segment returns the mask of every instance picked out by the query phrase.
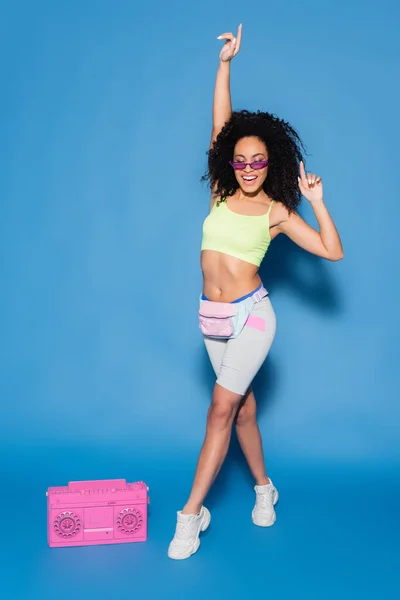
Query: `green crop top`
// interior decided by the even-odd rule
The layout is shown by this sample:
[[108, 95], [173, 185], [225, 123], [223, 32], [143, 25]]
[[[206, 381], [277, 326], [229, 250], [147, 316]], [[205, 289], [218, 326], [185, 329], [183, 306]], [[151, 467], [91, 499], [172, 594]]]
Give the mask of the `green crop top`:
[[271, 239], [269, 229], [269, 217], [273, 202], [272, 200], [267, 213], [259, 216], [251, 216], [235, 213], [228, 208], [226, 201], [215, 204], [204, 222], [203, 229], [202, 250], [212, 250], [221, 252], [258, 266], [260, 265], [268, 249]]

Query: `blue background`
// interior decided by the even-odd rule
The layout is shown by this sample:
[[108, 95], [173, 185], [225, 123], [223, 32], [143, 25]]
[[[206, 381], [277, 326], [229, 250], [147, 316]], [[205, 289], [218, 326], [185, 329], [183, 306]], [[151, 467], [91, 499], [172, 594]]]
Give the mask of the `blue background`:
[[[72, 0], [68, 2], [2, 2], [0, 23], [2, 78], [0, 103], [1, 147], [1, 408], [0, 423], [2, 466], [2, 587], [8, 599], [116, 598], [250, 598], [253, 594], [308, 599], [398, 597], [399, 469], [400, 452], [398, 390], [399, 203], [399, 73], [398, 3], [364, 1], [253, 3], [215, 1], [152, 3]], [[214, 518], [197, 555], [184, 563], [167, 560], [166, 551], [175, 526], [175, 513], [187, 497], [203, 433], [214, 378], [197, 329], [196, 313], [201, 283], [199, 256], [202, 223], [210, 202], [205, 184], [200, 184], [210, 135], [212, 94], [220, 44], [216, 36], [244, 22], [243, 50], [233, 63], [232, 88], [234, 109], [268, 110], [293, 123], [308, 148], [307, 168], [323, 176], [326, 201], [343, 239], [345, 261], [330, 264], [304, 253], [286, 239], [276, 239], [261, 271], [279, 320], [274, 347], [255, 383], [269, 473], [281, 493], [277, 523], [270, 531], [253, 527], [250, 518], [253, 499], [252, 483], [235, 438], [225, 465], [207, 501]], [[64, 485], [70, 480], [121, 477], [148, 482], [152, 496], [148, 543], [55, 550], [47, 548], [45, 491], [49, 485]], [[306, 203], [301, 212], [310, 223], [316, 223]]]

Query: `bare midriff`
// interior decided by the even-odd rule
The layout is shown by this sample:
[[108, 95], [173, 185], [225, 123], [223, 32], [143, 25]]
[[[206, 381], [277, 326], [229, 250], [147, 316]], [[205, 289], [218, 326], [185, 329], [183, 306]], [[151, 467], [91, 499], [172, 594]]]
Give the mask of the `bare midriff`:
[[248, 294], [257, 288], [261, 284], [261, 280], [258, 274], [258, 266], [217, 251], [211, 250], [203, 250], [201, 253], [201, 266], [203, 274], [203, 291], [206, 297], [211, 301], [230, 302]]

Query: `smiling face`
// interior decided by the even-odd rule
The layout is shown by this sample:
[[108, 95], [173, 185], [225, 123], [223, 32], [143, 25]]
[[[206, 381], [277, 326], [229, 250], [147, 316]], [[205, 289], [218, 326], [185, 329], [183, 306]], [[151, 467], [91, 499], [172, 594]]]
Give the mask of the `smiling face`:
[[[263, 141], [256, 137], [250, 136], [241, 139], [235, 144], [233, 162], [258, 163], [269, 159], [268, 151]], [[268, 171], [268, 166], [258, 169], [248, 164], [244, 170], [235, 170], [235, 175], [242, 192], [249, 194], [254, 194], [260, 191], [267, 177]]]

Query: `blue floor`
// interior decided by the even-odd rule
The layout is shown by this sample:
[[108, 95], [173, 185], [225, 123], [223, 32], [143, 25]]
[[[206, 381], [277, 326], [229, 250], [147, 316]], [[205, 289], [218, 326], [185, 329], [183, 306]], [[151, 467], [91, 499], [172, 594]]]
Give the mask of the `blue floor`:
[[[0, 246], [1, 260], [0, 461], [2, 522], [0, 552], [0, 600], [400, 600], [400, 490], [399, 317], [399, 175], [400, 92], [399, 1], [348, 0], [262, 3], [214, 0], [131, 2], [124, 0], [10, 0], [1, 4], [2, 82], [0, 120], [2, 133]], [[177, 563], [166, 558], [177, 516], [190, 488], [215, 378], [198, 329], [196, 312], [202, 281], [199, 259], [202, 224], [209, 208], [209, 191], [199, 181], [205, 169], [212, 125], [212, 98], [222, 31], [234, 31], [243, 21], [243, 45], [232, 66], [232, 108], [269, 111], [290, 122], [306, 145], [307, 169], [323, 176], [326, 203], [343, 240], [345, 260], [333, 264], [304, 251], [281, 234], [272, 244], [260, 271], [277, 313], [277, 333], [271, 353], [254, 384], [269, 473], [280, 493], [276, 524], [270, 529], [255, 528], [250, 519], [255, 496], [247, 469], [235, 443], [206, 503], [213, 517], [196, 556]], [[146, 543], [55, 549], [47, 547], [46, 488], [74, 480], [111, 478], [144, 479], [150, 487], [149, 539]], [[311, 226], [318, 226], [312, 205], [304, 200], [300, 212]]]
[[[2, 495], [4, 513], [2, 555], [4, 597], [13, 600], [61, 600], [73, 598], [103, 599], [166, 598], [217, 599], [277, 595], [282, 599], [394, 599], [400, 597], [399, 560], [399, 521], [400, 485], [394, 470], [372, 467], [370, 471], [336, 465], [288, 464], [282, 460], [270, 459], [270, 473], [280, 492], [276, 524], [270, 529], [255, 528], [250, 519], [253, 500], [251, 481], [234, 444], [233, 448], [207, 503], [212, 513], [212, 525], [202, 537], [200, 551], [187, 561], [171, 562], [166, 556], [166, 550], [175, 525], [175, 512], [180, 506], [190, 484], [194, 457], [181, 457], [169, 463], [152, 460], [148, 462], [109, 449], [59, 448], [37, 448], [29, 453], [29, 462], [21, 463], [21, 454], [10, 450], [6, 476], [8, 496]], [[125, 477], [129, 480], [145, 479], [150, 487], [149, 539], [147, 543], [58, 549], [48, 549], [46, 538], [46, 489], [48, 485], [64, 484], [70, 479], [83, 478], [89, 473], [90, 477]]]

